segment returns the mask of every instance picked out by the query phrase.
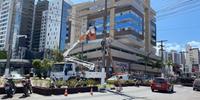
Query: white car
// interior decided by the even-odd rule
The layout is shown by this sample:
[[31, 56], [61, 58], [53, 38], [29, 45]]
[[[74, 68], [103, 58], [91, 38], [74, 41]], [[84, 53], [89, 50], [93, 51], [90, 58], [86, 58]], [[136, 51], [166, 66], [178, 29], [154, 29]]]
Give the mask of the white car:
[[117, 80], [117, 76], [120, 77], [122, 77], [122, 80], [129, 80], [129, 75], [127, 74], [123, 74], [125, 75], [116, 75], [109, 78], [108, 80]]

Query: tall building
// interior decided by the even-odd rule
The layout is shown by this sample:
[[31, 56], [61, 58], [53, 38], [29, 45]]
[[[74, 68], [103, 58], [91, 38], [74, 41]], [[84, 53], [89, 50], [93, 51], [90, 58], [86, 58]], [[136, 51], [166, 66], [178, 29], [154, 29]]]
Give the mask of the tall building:
[[21, 56], [25, 55], [26, 51], [30, 50], [31, 48], [31, 39], [33, 23], [34, 6], [35, 0], [16, 0], [14, 15], [15, 15], [13, 21], [14, 19], [14, 27], [13, 36], [22, 35], [26, 35], [27, 38], [23, 37], [19, 38], [17, 37], [13, 37], [13, 45], [12, 43], [14, 50], [13, 48], [12, 57], [15, 58], [24, 58]]
[[[163, 61], [165, 64], [168, 60], [169, 62], [169, 52], [165, 51], [163, 51]], [[161, 53], [162, 54], [161, 50], [159, 50], [158, 55], [159, 56], [161, 57]]]
[[[135, 48], [140, 50], [140, 49], [144, 50], [145, 46], [144, 39], [144, 9], [143, 4], [144, 4], [143, 0], [126, 0], [126, 2], [121, 0], [117, 0], [119, 1], [115, 2], [118, 6], [114, 11], [114, 18], [111, 17], [113, 16], [112, 12], [108, 14], [107, 27], [107, 33], [111, 32], [110, 33], [110, 35], [125, 44], [127, 44]], [[73, 43], [78, 39], [78, 35], [74, 34], [73, 33], [83, 33], [87, 31], [88, 26], [95, 26], [97, 30], [97, 37], [98, 39], [102, 38], [103, 34], [102, 32], [103, 30], [103, 16], [104, 11], [102, 10], [102, 6], [104, 6], [104, 2], [100, 0], [96, 0], [95, 3], [89, 2], [74, 6], [73, 9], [75, 11], [72, 11], [73, 15], [71, 16], [82, 16], [76, 23], [72, 23], [73, 26], [72, 29], [72, 37], [76, 37], [75, 38], [71, 38], [71, 42]], [[155, 12], [154, 10], [150, 8], [150, 18], [149, 22], [150, 32], [149, 38], [152, 39], [148, 42], [151, 44], [151, 51], [155, 52], [156, 50], [152, 47], [156, 46], [156, 31], [155, 16]], [[112, 6], [111, 4], [112, 0], [108, 0], [108, 8]], [[80, 14], [77, 10], [76, 12], [75, 9], [79, 10], [82, 9]], [[74, 32], [73, 31], [73, 27], [74, 27], [76, 27], [76, 31]], [[111, 24], [114, 24], [113, 30], [112, 28]], [[75, 17], [72, 18], [76, 21]], [[86, 15], [88, 14], [89, 14], [91, 15], [87, 16]], [[82, 24], [79, 23], [82, 21]], [[113, 31], [115, 32], [113, 34], [112, 30]], [[92, 14], [89, 13], [94, 13]]]
[[43, 11], [48, 10], [48, 6], [49, 2], [46, 0], [40, 1], [42, 0], [38, 0], [38, 1], [35, 8], [34, 23], [34, 27], [32, 36], [31, 49], [34, 51], [39, 51], [40, 39], [41, 30], [42, 28], [41, 29], [42, 25], [41, 25], [42, 23]]
[[199, 71], [200, 67], [199, 69], [200, 63], [200, 55], [199, 57], [200, 53], [199, 48], [193, 48], [189, 45], [187, 45], [186, 50], [187, 51], [186, 56], [186, 72], [190, 72], [188, 73], [195, 72], [199, 72], [200, 70]]
[[[106, 30], [107, 36], [109, 36], [112, 40], [110, 44], [110, 50], [107, 50], [106, 57], [106, 71], [121, 72], [140, 73], [144, 73], [145, 68], [145, 64], [138, 61], [142, 59], [147, 55], [145, 52], [145, 40], [144, 36], [145, 32], [145, 17], [144, 13], [145, 13], [144, 0], [108, 0], [108, 10]], [[88, 44], [85, 44], [81, 47], [77, 48], [71, 52], [71, 55], [76, 55], [74, 54], [82, 53], [87, 56], [88, 60], [93, 62], [100, 66], [102, 62], [102, 48], [101, 43], [103, 36], [104, 9], [102, 10], [105, 4], [102, 0], [97, 0], [94, 2], [87, 2], [75, 5], [72, 8], [71, 26], [70, 43], [72, 45], [79, 39], [80, 35], [84, 33], [88, 30], [89, 26], [96, 26], [96, 31], [97, 39], [93, 41], [89, 41]], [[148, 56], [149, 54], [149, 59], [155, 62], [161, 59], [157, 55], [156, 57], [154, 46], [155, 46], [156, 36], [155, 12], [155, 11], [149, 7], [149, 9], [151, 16], [148, 18], [150, 19], [148, 23], [149, 29], [149, 38], [148, 36], [150, 46]], [[149, 63], [146, 69], [148, 74], [159, 74], [161, 70], [157, 69], [152, 69]]]
[[71, 6], [69, 0], [50, 0], [50, 2], [48, 10], [47, 26], [46, 33], [45, 49], [49, 49], [53, 50], [54, 49], [58, 49], [62, 51], [65, 49], [65, 44], [68, 39], [69, 31], [69, 22], [68, 22]]
[[47, 22], [48, 18], [48, 10], [44, 11], [43, 11], [41, 24], [41, 28], [40, 39], [39, 51], [41, 52], [45, 50], [45, 46], [46, 36]]
[[[31, 38], [32, 30], [33, 19], [34, 5], [35, 0], [1, 0], [1, 13], [0, 28], [1, 26], [0, 33], [2, 34], [0, 42], [0, 48], [8, 50], [9, 43], [12, 44], [12, 58], [22, 58], [21, 56], [25, 55], [25, 52], [30, 49]], [[23, 37], [18, 37], [18, 35], [26, 35], [27, 38]], [[13, 41], [10, 41], [11, 40]]]
[[171, 50], [171, 51], [168, 55], [169, 58], [167, 58], [173, 62], [171, 63], [174, 63], [180, 65], [181, 63], [180, 53], [179, 53], [176, 51], [175, 50]]
[[14, 0], [12, 3], [12, 0], [0, 0], [0, 50], [6, 50], [7, 52], [8, 48], [9, 38], [11, 34], [12, 17], [14, 12], [13, 9], [14, 11]]

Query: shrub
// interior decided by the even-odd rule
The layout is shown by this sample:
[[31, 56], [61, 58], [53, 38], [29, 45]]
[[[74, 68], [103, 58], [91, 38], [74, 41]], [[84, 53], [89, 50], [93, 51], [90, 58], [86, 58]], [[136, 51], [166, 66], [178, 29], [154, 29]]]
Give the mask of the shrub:
[[109, 84], [116, 85], [117, 84], [117, 80], [107, 80], [108, 85]]
[[63, 87], [65, 83], [65, 81], [61, 80], [57, 80], [59, 81], [56, 81], [56, 85], [59, 89], [62, 85]]
[[92, 86], [97, 85], [97, 82], [95, 80], [91, 79], [87, 79], [85, 83], [86, 83], [87, 86]]

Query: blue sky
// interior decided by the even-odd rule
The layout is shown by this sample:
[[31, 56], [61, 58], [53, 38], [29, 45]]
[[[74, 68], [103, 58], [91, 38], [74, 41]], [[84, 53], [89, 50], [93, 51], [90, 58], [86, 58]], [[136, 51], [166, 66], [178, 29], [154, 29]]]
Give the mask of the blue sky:
[[[193, 9], [195, 10], [187, 11], [182, 11], [182, 10], [178, 12], [177, 13], [175, 16], [169, 16], [159, 20], [158, 18], [157, 23], [157, 34], [158, 40], [163, 40], [161, 39], [168, 40], [168, 41], [166, 44], [168, 49], [183, 50], [186, 44], [189, 44], [193, 46], [193, 47], [197, 47], [200, 48], [200, 19], [199, 21], [200, 13], [200, 7], [197, 7]], [[183, 0], [152, 0], [152, 6], [156, 11], [163, 8], [164, 7], [172, 5], [177, 3], [177, 1], [185, 1]], [[191, 5], [191, 7], [195, 7], [195, 5]], [[158, 14], [159, 16], [159, 13]]]
[[[156, 25], [157, 23], [157, 40], [168, 40], [168, 42], [166, 44], [166, 49], [169, 50], [173, 49], [179, 51], [184, 49], [186, 44], [190, 44], [194, 47], [196, 47], [200, 48], [200, 19], [199, 21], [200, 14], [200, 7], [198, 7], [193, 10], [195, 12], [189, 11], [191, 12], [186, 12], [182, 11], [178, 12], [178, 14], [171, 16], [164, 17], [163, 19], [158, 19]], [[167, 7], [175, 4], [182, 1], [187, 1], [185, 0], [151, 0], [151, 5], [154, 9], [156, 11], [165, 7]], [[70, 0], [75, 3], [79, 3], [89, 1], [95, 1], [93, 0]], [[157, 13], [158, 16], [161, 13]], [[199, 8], [199, 11], [196, 10], [198, 10]]]

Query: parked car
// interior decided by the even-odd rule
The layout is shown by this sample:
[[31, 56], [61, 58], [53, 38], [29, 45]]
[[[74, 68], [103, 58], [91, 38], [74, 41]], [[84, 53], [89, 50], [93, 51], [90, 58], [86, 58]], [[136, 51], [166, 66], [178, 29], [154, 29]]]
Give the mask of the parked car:
[[122, 77], [122, 80], [126, 80], [124, 81], [129, 80], [129, 75], [127, 74], [123, 74], [125, 75], [115, 75], [107, 79], [110, 80], [117, 80], [117, 76], [120, 77]]
[[183, 86], [191, 86], [192, 87], [193, 86], [194, 78], [188, 77], [186, 78], [181, 78], [181, 80], [180, 81]]
[[172, 83], [167, 79], [165, 78], [155, 78], [151, 84], [151, 89], [153, 93], [155, 89], [156, 90], [161, 91], [173, 92], [174, 91], [174, 87]]
[[200, 78], [196, 79], [195, 79], [193, 83], [193, 90], [199, 90], [200, 92]]

